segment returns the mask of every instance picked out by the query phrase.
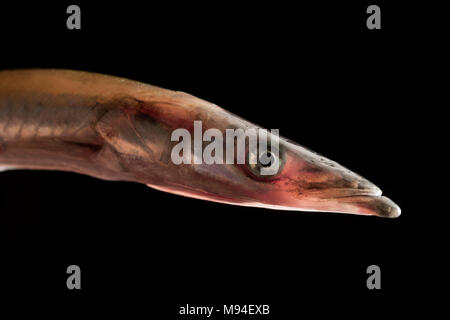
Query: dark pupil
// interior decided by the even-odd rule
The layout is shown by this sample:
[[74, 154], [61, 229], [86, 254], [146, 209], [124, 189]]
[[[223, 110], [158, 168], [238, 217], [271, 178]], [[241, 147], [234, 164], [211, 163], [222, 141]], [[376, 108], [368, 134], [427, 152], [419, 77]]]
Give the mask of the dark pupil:
[[[264, 167], [270, 167], [272, 163], [272, 154], [269, 152], [266, 153], [266, 157], [267, 158], [265, 159], [263, 159], [267, 161], [265, 161], [263, 162], [261, 160], [261, 166]], [[269, 159], [270, 160], [266, 163], [264, 163], [265, 162], [268, 161], [266, 159]], [[262, 154], [261, 158], [265, 157]]]

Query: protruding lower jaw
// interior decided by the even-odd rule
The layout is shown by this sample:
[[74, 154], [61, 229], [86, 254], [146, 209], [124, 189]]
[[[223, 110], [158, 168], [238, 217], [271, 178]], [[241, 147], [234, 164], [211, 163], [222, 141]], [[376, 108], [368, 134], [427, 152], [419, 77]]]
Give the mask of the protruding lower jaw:
[[402, 210], [395, 203], [388, 198], [383, 196], [372, 196], [363, 195], [359, 196], [352, 196], [329, 199], [304, 199], [297, 203], [289, 205], [277, 205], [257, 203], [247, 204], [251, 206], [267, 208], [281, 210], [315, 212], [330, 212], [350, 214], [381, 217], [386, 218], [396, 218], [400, 216]]
[[364, 195], [362, 196], [354, 196], [344, 197], [337, 199], [336, 210], [345, 213], [350, 213], [366, 215], [372, 215], [380, 217], [391, 218], [395, 218], [399, 217], [401, 213], [401, 209], [392, 201], [388, 198], [383, 196], [368, 196]]
[[372, 215], [380, 217], [393, 218], [399, 217], [401, 213], [401, 208], [388, 198], [382, 195], [382, 191], [377, 186], [365, 180], [364, 188], [358, 189], [329, 190], [329, 192], [321, 195], [325, 197], [318, 200], [321, 202], [328, 203], [329, 210], [345, 213], [367, 215]]
[[334, 189], [322, 190], [311, 193], [301, 200], [301, 205], [311, 208], [316, 211], [336, 212], [343, 213], [363, 215], [369, 215], [390, 218], [395, 218], [400, 216], [402, 210], [395, 203], [388, 198], [384, 196], [379, 188], [367, 181], [365, 188], [357, 189]]

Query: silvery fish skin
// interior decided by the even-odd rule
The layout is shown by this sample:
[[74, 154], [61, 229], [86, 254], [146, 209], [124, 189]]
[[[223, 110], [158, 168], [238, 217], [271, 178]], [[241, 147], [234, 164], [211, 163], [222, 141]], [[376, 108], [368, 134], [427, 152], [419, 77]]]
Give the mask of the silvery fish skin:
[[401, 209], [387, 198], [381, 195], [380, 189], [370, 182], [340, 165], [289, 140], [279, 137], [279, 156], [283, 163], [276, 175], [268, 177], [259, 176], [241, 164], [174, 164], [171, 158], [172, 148], [179, 142], [171, 141], [171, 134], [175, 129], [184, 128], [193, 133], [194, 121], [201, 121], [203, 131], [213, 127], [223, 132], [231, 128], [259, 128], [253, 124], [213, 104], [185, 93], [172, 91], [126, 79], [94, 73], [66, 70], [29, 69], [29, 70], [0, 71], [0, 168], [62, 170], [89, 175], [102, 179], [139, 182], [160, 190], [189, 197], [236, 205], [288, 210], [336, 212], [387, 217], [398, 217]]

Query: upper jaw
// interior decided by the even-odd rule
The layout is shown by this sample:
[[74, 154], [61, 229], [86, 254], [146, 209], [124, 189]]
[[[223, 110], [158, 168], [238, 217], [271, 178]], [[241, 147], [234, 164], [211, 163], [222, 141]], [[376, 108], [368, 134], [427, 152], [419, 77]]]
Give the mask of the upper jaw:
[[314, 197], [322, 199], [337, 199], [353, 197], [358, 196], [366, 196], [377, 197], [382, 195], [382, 192], [377, 186], [373, 185], [373, 187], [361, 189], [343, 188], [331, 188], [327, 189], [317, 190], [316, 191], [312, 190], [308, 192], [307, 197]]

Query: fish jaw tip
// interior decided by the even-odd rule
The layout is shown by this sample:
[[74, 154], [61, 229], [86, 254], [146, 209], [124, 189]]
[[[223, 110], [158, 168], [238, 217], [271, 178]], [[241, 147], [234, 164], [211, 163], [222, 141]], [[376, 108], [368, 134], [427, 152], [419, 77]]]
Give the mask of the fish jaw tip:
[[376, 215], [379, 217], [388, 218], [397, 218], [401, 215], [401, 211], [400, 207], [387, 197], [381, 196], [378, 201], [379, 201], [380, 205], [380, 210], [378, 210]]

